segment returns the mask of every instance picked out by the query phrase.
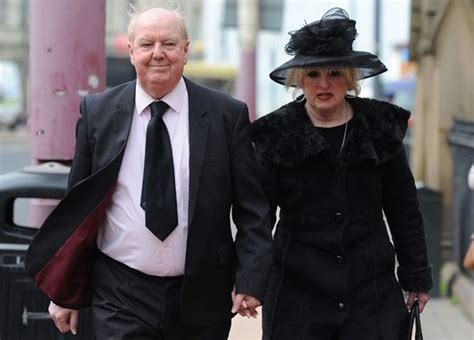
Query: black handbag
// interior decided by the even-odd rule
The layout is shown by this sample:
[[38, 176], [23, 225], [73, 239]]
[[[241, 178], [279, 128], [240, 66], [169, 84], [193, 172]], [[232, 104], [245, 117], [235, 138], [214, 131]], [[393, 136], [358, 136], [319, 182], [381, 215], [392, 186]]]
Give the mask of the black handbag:
[[408, 327], [408, 335], [407, 340], [423, 340], [423, 336], [421, 326], [420, 314], [419, 309], [418, 302], [419, 301], [415, 300], [410, 311]]

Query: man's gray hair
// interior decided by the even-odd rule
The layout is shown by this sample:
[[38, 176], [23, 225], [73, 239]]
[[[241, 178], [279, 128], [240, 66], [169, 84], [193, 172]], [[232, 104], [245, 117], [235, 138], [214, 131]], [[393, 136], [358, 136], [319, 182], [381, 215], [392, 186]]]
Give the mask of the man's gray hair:
[[135, 36], [135, 27], [137, 19], [140, 15], [147, 11], [151, 9], [157, 8], [161, 8], [167, 10], [173, 14], [178, 20], [180, 24], [182, 33], [182, 37], [185, 42], [189, 40], [189, 35], [186, 21], [181, 10], [180, 11], [179, 5], [175, 3], [170, 3], [168, 2], [159, 6], [147, 4], [137, 5], [130, 4], [128, 13], [130, 19], [127, 31], [128, 42], [131, 44], [133, 43]]

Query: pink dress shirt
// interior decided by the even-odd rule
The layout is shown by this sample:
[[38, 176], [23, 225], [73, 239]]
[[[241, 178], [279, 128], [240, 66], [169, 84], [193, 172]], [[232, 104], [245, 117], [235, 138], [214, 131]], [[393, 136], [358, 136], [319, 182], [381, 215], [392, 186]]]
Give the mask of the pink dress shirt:
[[140, 204], [143, 175], [147, 124], [150, 119], [150, 110], [148, 105], [156, 100], [143, 90], [137, 81], [134, 113], [130, 132], [119, 174], [116, 189], [113, 195], [111, 203], [105, 214], [104, 220], [99, 232], [97, 243], [100, 250], [110, 257], [146, 274], [157, 276], [178, 276], [184, 274], [186, 247], [188, 228], [189, 174], [189, 144], [188, 93], [182, 77], [176, 87], [168, 94], [162, 98], [170, 107], [164, 114], [163, 119], [170, 135], [173, 157], [176, 189], [178, 220], [178, 226], [164, 241], [160, 241], [145, 225], [145, 214]]

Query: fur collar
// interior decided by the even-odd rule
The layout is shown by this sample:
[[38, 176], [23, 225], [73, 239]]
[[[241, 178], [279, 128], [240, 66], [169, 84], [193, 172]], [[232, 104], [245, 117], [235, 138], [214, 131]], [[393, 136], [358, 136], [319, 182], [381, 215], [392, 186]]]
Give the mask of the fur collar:
[[[364, 160], [372, 160], [377, 164], [384, 163], [393, 157], [402, 147], [402, 141], [407, 129], [407, 124], [410, 113], [399, 107], [386, 102], [366, 98], [350, 97], [346, 99], [353, 108], [354, 114], [344, 148], [339, 156], [334, 159], [337, 164], [344, 165], [356, 164]], [[256, 150], [276, 164], [285, 167], [294, 167], [300, 165], [306, 158], [325, 152], [330, 152], [330, 147], [323, 137], [313, 125], [306, 113], [303, 102], [292, 102], [259, 119], [252, 124], [251, 134]]]

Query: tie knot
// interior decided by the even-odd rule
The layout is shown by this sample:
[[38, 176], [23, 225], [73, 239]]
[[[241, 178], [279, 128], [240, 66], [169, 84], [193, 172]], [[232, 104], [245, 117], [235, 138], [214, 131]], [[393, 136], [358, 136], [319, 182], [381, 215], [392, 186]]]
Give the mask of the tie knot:
[[150, 104], [150, 106], [151, 116], [154, 117], [156, 116], [161, 118], [166, 111], [169, 107], [169, 105], [163, 101], [156, 101]]

